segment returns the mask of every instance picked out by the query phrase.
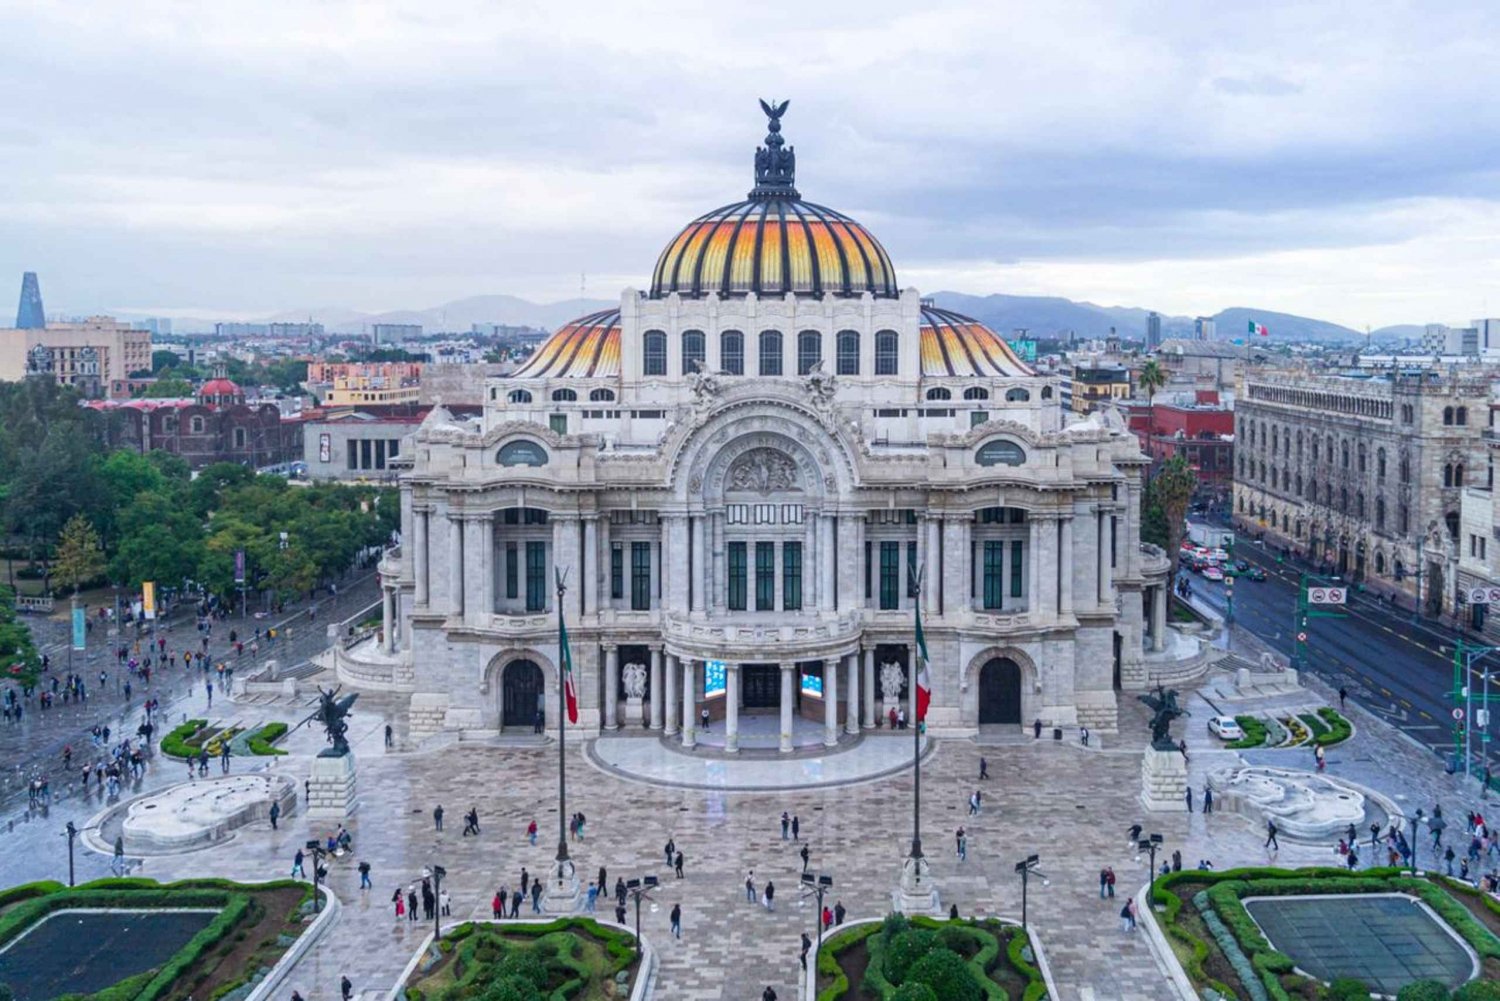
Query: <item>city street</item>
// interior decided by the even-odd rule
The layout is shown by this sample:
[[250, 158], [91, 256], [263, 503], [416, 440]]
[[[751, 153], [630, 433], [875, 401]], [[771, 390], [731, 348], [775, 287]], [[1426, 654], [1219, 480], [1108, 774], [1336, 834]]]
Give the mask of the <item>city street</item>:
[[[1312, 618], [1308, 624], [1308, 669], [1335, 688], [1346, 687], [1349, 696], [1423, 744], [1444, 754], [1453, 750], [1452, 688], [1455, 633], [1430, 621], [1412, 622], [1411, 609], [1396, 607], [1352, 592], [1343, 618]], [[1293, 655], [1299, 571], [1254, 544], [1242, 543], [1235, 547], [1234, 559], [1244, 559], [1268, 572], [1264, 582], [1241, 579], [1233, 587], [1233, 616], [1237, 634], [1247, 631], [1281, 656]], [[1223, 616], [1226, 611], [1226, 586], [1183, 570], [1192, 583], [1195, 598]], [[1479, 692], [1484, 664], [1500, 672], [1500, 662], [1481, 661], [1470, 678]], [[1474, 752], [1477, 761], [1481, 753], [1480, 733], [1474, 733]], [[1253, 661], [1252, 652], [1239, 650]]]

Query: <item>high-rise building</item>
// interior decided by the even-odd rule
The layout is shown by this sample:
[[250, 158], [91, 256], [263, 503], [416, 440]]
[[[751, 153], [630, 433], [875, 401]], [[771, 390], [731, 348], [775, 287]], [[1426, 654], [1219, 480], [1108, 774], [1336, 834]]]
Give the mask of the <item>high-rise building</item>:
[[24, 272], [16, 323], [16, 329], [43, 329], [45, 325], [45, 315], [39, 287], [38, 275], [34, 272]]
[[1162, 328], [1160, 315], [1154, 311], [1148, 314], [1146, 322], [1146, 349], [1153, 351], [1160, 346], [1162, 339]]
[[376, 323], [371, 326], [372, 339], [374, 344], [399, 344], [422, 337], [423, 329], [421, 324]]
[[1205, 341], [1214, 340], [1216, 335], [1216, 318], [1205, 316], [1195, 317], [1194, 328], [1194, 339]]

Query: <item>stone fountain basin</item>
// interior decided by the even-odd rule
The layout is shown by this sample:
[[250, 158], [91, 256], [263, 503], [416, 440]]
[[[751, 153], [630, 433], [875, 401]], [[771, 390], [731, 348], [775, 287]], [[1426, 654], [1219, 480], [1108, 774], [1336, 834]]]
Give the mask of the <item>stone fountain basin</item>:
[[1300, 841], [1335, 841], [1345, 836], [1350, 823], [1363, 833], [1373, 821], [1384, 827], [1401, 815], [1394, 804], [1384, 796], [1346, 781], [1308, 771], [1250, 765], [1215, 769], [1209, 773], [1208, 781], [1215, 794], [1216, 807], [1275, 821], [1281, 835]]
[[240, 774], [181, 783], [117, 806], [106, 814], [100, 826], [113, 828], [116, 821], [128, 854], [169, 854], [208, 846], [227, 840], [241, 827], [268, 819], [272, 803], [279, 803], [283, 817], [290, 814], [296, 803], [296, 784], [291, 778], [279, 775]]

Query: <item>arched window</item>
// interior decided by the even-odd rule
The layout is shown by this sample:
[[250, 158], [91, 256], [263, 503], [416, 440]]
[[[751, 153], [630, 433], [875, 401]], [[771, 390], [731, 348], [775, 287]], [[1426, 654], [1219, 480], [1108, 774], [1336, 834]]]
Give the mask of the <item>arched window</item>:
[[989, 391], [982, 387], [970, 387], [964, 390], [963, 396], [964, 400], [975, 401], [989, 400], [990, 396]]
[[1028, 402], [1030, 399], [1030, 393], [1026, 389], [1020, 388], [1014, 388], [1007, 390], [1005, 396], [1006, 402]]
[[606, 388], [597, 388], [589, 392], [589, 400], [592, 402], [613, 402], [616, 398], [614, 391]]
[[876, 333], [875, 338], [875, 375], [898, 375], [898, 336], [896, 332], [891, 330], [883, 330]]
[[1302, 432], [1298, 431], [1296, 434], [1296, 456], [1299, 461], [1301, 460], [1303, 453], [1303, 439]]
[[1455, 540], [1458, 538], [1460, 525], [1459, 513], [1455, 512], [1448, 512], [1445, 516], [1445, 522], [1451, 538]]
[[1356, 517], [1363, 519], [1365, 515], [1365, 497], [1364, 492], [1360, 491], [1356, 493]]
[[836, 339], [836, 375], [858, 375], [860, 367], [860, 335], [857, 331], [849, 330], [843, 330], [838, 333]]
[[1377, 531], [1383, 531], [1385, 527], [1385, 515], [1386, 511], [1384, 499], [1377, 496], [1375, 503], [1375, 527]]
[[1453, 487], [1453, 468], [1452, 464], [1445, 464], [1443, 473], [1444, 485], [1446, 487]]
[[951, 400], [952, 395], [949, 389], [939, 387], [927, 390], [926, 399], [930, 401], [942, 401]]
[[1361, 442], [1357, 447], [1357, 470], [1361, 473], [1365, 473], [1367, 466], [1367, 455], [1366, 446]]
[[809, 375], [821, 361], [822, 336], [818, 331], [804, 330], [798, 334], [797, 348], [798, 354], [797, 370], [799, 375]]
[[1454, 422], [1454, 409], [1452, 406], [1444, 407], [1443, 414], [1443, 424], [1446, 426], [1451, 426]]
[[721, 333], [720, 356], [720, 366], [723, 372], [732, 375], [744, 375], [744, 336], [742, 332], [735, 330], [727, 330]]
[[1341, 487], [1339, 493], [1339, 510], [1344, 513], [1347, 513], [1348, 505], [1348, 492], [1347, 488]]
[[1453, 485], [1456, 487], [1462, 487], [1464, 484], [1464, 466], [1458, 463], [1454, 468], [1454, 481]]
[[1407, 455], [1403, 453], [1400, 458], [1398, 469], [1400, 483], [1408, 483], [1410, 478], [1410, 470], [1409, 459]]
[[1312, 459], [1315, 463], [1319, 460], [1320, 452], [1320, 447], [1319, 440], [1315, 435], [1311, 441], [1311, 455]]
[[511, 391], [508, 395], [508, 402], [512, 404], [528, 404], [533, 402], [531, 392], [524, 390], [519, 389]]
[[555, 402], [573, 402], [577, 400], [577, 395], [575, 391], [571, 389], [557, 389], [551, 393], [551, 399]]
[[706, 367], [706, 340], [703, 332], [698, 330], [689, 330], [683, 332], [681, 336], [681, 374], [686, 376]]
[[190, 433], [195, 434], [201, 434], [204, 432], [205, 424], [203, 416], [193, 416], [190, 421]]
[[1049, 384], [1048, 386], [1044, 386], [1041, 392], [1041, 396], [1043, 400], [1049, 400], [1053, 398], [1053, 389]]
[[1409, 533], [1409, 508], [1404, 502], [1398, 506], [1398, 531], [1403, 535]]
[[1295, 494], [1299, 497], [1303, 495], [1303, 480], [1300, 473], [1295, 476]]
[[234, 448], [244, 449], [246, 443], [246, 430], [242, 427], [236, 427], [233, 432]]
[[1460, 426], [1467, 426], [1467, 407], [1461, 406], [1457, 408], [1455, 416], [1455, 423]]
[[759, 337], [759, 375], [764, 376], [782, 376], [782, 334], [775, 330], [764, 330]]
[[667, 372], [667, 338], [665, 332], [658, 330], [645, 331], [643, 339], [643, 374], [647, 376], [665, 376]]
[[1342, 468], [1349, 469], [1350, 457], [1349, 445], [1347, 440], [1341, 443], [1340, 452], [1340, 463]]
[[1385, 558], [1382, 552], [1377, 551], [1375, 555], [1375, 570], [1377, 574], [1383, 575], [1385, 572]]
[[1376, 455], [1376, 466], [1377, 480], [1382, 481], [1385, 479], [1387, 470], [1386, 459], [1386, 451], [1382, 448], [1378, 448]]

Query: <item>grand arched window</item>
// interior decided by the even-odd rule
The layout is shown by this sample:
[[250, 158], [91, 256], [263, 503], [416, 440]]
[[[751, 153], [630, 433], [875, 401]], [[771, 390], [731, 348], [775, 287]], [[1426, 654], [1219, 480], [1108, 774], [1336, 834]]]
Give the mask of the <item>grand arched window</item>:
[[658, 330], [645, 331], [643, 338], [643, 374], [647, 376], [665, 376], [667, 372], [667, 338], [665, 332]]
[[573, 402], [577, 400], [577, 395], [574, 390], [565, 388], [554, 390], [551, 395], [551, 399], [555, 402]]
[[899, 345], [898, 334], [891, 330], [883, 330], [876, 333], [875, 338], [875, 375], [894, 375], [898, 374], [899, 354]]
[[858, 375], [860, 367], [860, 335], [857, 331], [849, 330], [839, 331], [836, 340], [836, 375]]
[[721, 333], [720, 354], [720, 368], [724, 373], [734, 375], [744, 375], [744, 334], [737, 330], [727, 330]]
[[779, 376], [783, 374], [783, 338], [781, 332], [774, 330], [764, 330], [759, 337], [759, 375], [764, 376]]
[[797, 347], [797, 371], [799, 375], [807, 375], [813, 371], [822, 360], [822, 336], [820, 332], [811, 330], [804, 330], [798, 334]]
[[946, 388], [938, 387], [927, 390], [926, 399], [932, 401], [942, 401], [951, 400], [951, 391]]
[[508, 402], [512, 404], [528, 404], [532, 402], [532, 395], [529, 391], [519, 389], [511, 391], [508, 395]]
[[705, 366], [706, 358], [706, 342], [704, 332], [696, 330], [684, 331], [681, 337], [681, 374], [688, 375]]
[[614, 391], [606, 388], [597, 388], [590, 391], [589, 398], [590, 402], [613, 402], [616, 398]]

